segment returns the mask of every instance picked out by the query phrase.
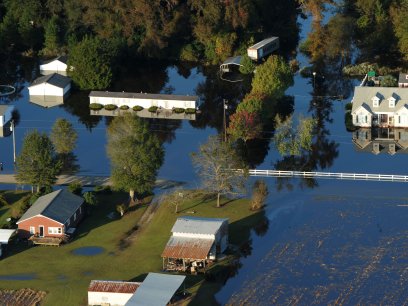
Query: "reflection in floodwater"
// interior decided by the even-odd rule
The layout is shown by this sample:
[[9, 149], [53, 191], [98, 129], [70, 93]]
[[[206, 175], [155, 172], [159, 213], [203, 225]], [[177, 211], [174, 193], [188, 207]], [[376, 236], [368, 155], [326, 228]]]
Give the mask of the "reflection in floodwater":
[[62, 105], [67, 97], [68, 96], [56, 96], [38, 95], [30, 95], [29, 100], [30, 102], [45, 108], [48, 108], [60, 105]]
[[196, 114], [178, 113], [173, 112], [171, 109], [159, 109], [155, 112], [151, 112], [146, 109], [141, 110], [136, 112], [131, 109], [125, 110], [118, 109], [114, 110], [108, 110], [102, 109], [100, 110], [90, 110], [90, 114], [94, 116], [118, 116], [122, 115], [126, 113], [134, 113], [138, 116], [142, 118], [159, 119], [163, 119], [186, 120], [196, 120]]
[[408, 129], [404, 128], [360, 128], [352, 133], [352, 138], [356, 151], [361, 152], [373, 153], [374, 154], [387, 153], [391, 155], [398, 153], [408, 153]]

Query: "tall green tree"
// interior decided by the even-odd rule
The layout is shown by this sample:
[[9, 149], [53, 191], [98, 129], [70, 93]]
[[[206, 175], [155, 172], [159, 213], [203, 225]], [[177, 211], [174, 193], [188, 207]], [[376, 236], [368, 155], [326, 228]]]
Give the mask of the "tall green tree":
[[70, 122], [62, 118], [58, 118], [55, 122], [53, 126], [51, 131], [50, 138], [54, 146], [55, 150], [58, 154], [67, 154], [73, 151], [75, 148], [78, 135], [73, 126]]
[[57, 179], [56, 177], [60, 170], [61, 166], [61, 162], [57, 160], [53, 145], [47, 135], [34, 130], [26, 135], [24, 139], [21, 152], [16, 161], [16, 179], [19, 183], [30, 184], [37, 187], [37, 192], [39, 192], [41, 187], [45, 187], [53, 185]]
[[[217, 207], [220, 207], [220, 195], [236, 194], [240, 194], [244, 191], [247, 171], [245, 166], [232, 144], [228, 142], [224, 142], [217, 136], [210, 136], [206, 144], [201, 145], [198, 152], [192, 154], [193, 165], [196, 169], [197, 174], [199, 175], [206, 190], [217, 194]], [[235, 171], [238, 169], [242, 169], [242, 171]]]
[[150, 192], [154, 186], [158, 170], [162, 164], [164, 159], [164, 151], [162, 146], [157, 137], [149, 131], [148, 124], [134, 114], [126, 114], [123, 116], [117, 117], [112, 121], [107, 130], [108, 137], [107, 152], [111, 160], [111, 179], [114, 187], [120, 190], [129, 191], [130, 201], [134, 200], [135, 195], [141, 195], [146, 192]]
[[79, 88], [84, 90], [97, 89], [104, 89], [108, 87], [112, 80], [112, 70], [111, 66], [117, 50], [113, 50], [111, 46], [107, 41], [94, 37], [85, 36], [82, 41], [73, 46], [70, 51], [70, 56], [68, 60], [68, 66], [73, 68], [69, 70], [69, 74], [74, 82]]
[[44, 43], [44, 47], [42, 51], [43, 54], [48, 56], [57, 55], [60, 47], [59, 29], [58, 18], [54, 15], [47, 23], [45, 27], [44, 39], [45, 39]]
[[263, 94], [269, 97], [274, 99], [278, 99], [282, 97], [284, 93], [289, 86], [293, 85], [293, 74], [289, 66], [281, 56], [273, 55], [268, 58], [266, 62], [261, 65], [257, 67], [255, 75], [252, 81], [252, 87], [251, 94]]

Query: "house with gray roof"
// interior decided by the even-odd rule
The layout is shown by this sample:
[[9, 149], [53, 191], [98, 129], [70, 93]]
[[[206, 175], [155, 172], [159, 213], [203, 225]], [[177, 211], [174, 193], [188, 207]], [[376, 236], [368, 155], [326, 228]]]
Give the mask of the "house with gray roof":
[[40, 238], [45, 238], [49, 237], [54, 238], [59, 238], [64, 237], [66, 233], [70, 233], [77, 225], [81, 221], [85, 214], [84, 202], [83, 198], [65, 190], [61, 189], [39, 197], [17, 222], [19, 236], [23, 238], [28, 238], [33, 235]]
[[408, 127], [408, 90], [395, 87], [366, 87], [355, 87], [354, 96], [352, 100], [352, 110], [351, 112], [353, 125], [360, 127]]
[[219, 254], [225, 251], [228, 245], [228, 219], [195, 217], [185, 216], [177, 219], [171, 231], [172, 235], [169, 240], [162, 254], [163, 262], [163, 269], [170, 271], [184, 271], [188, 270], [192, 272], [196, 272], [201, 269], [205, 270], [206, 266], [216, 259]]
[[57, 73], [53, 73], [48, 75], [42, 76], [36, 79], [32, 82], [28, 88], [30, 97], [33, 96], [57, 96], [62, 97], [67, 95], [71, 88], [71, 79], [67, 77]]
[[67, 63], [68, 59], [67, 56], [63, 55], [64, 56], [59, 56], [55, 58], [48, 60], [43, 61], [40, 65], [40, 70], [41, 74], [46, 75], [54, 73], [58, 73], [64, 75], [66, 75], [67, 71]]

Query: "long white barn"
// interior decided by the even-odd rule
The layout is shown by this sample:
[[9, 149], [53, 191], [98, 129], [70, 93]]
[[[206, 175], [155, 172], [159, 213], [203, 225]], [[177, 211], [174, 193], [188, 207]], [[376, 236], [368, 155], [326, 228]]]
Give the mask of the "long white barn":
[[147, 108], [154, 106], [165, 109], [182, 108], [196, 108], [199, 98], [196, 96], [192, 96], [160, 94], [137, 93], [119, 92], [97, 91], [93, 91], [89, 94], [90, 104], [95, 103], [103, 105], [113, 104], [119, 107], [125, 105], [131, 108], [135, 106], [142, 106], [143, 108]]

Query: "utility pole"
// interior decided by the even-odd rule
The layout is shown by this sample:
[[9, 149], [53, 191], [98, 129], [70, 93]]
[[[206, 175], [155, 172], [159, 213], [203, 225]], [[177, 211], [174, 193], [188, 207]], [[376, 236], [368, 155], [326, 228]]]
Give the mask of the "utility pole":
[[16, 153], [15, 136], [15, 130], [14, 121], [12, 118], [11, 123], [11, 124], [10, 128], [12, 132], [13, 142], [13, 159], [15, 165], [16, 162]]
[[225, 99], [223, 99], [223, 114], [224, 130], [224, 142], [228, 141], [227, 140], [227, 128], [226, 115], [226, 111], [228, 108], [228, 101]]

